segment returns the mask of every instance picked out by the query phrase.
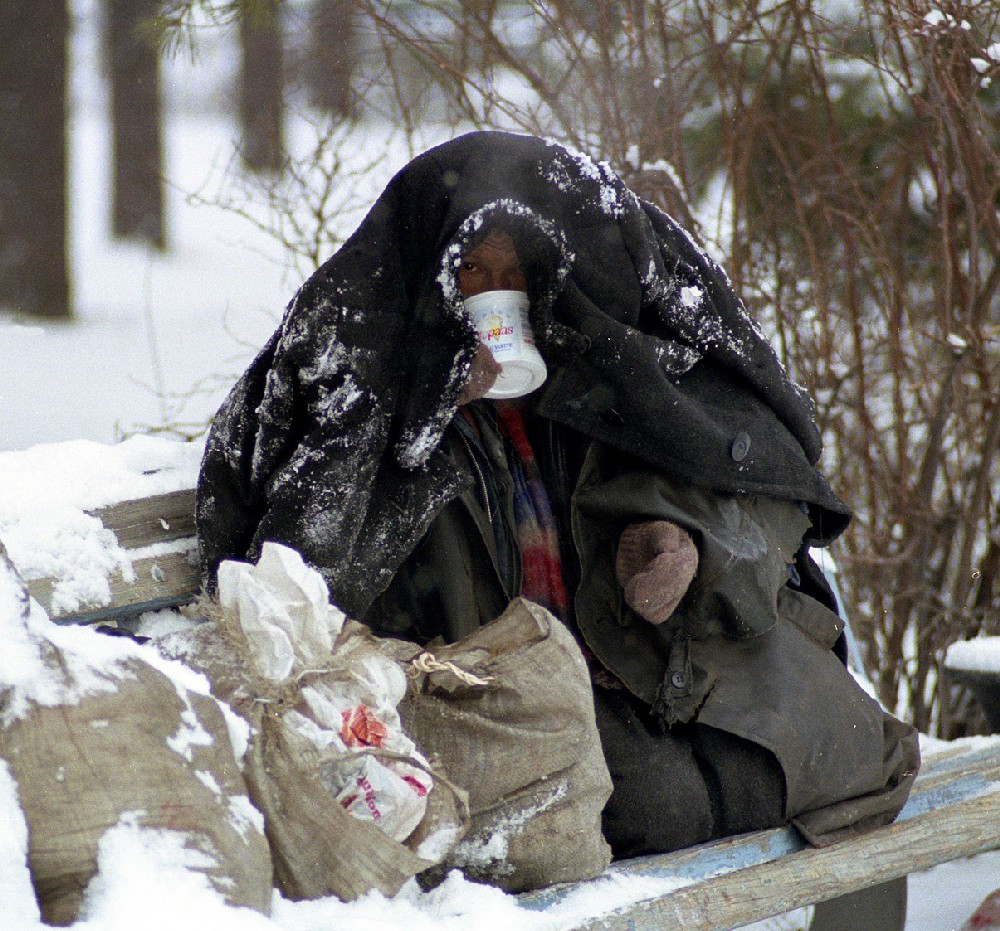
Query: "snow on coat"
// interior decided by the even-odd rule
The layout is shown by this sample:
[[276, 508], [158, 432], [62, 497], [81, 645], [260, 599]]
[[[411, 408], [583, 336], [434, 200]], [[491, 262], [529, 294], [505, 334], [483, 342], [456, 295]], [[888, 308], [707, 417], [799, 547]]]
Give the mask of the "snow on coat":
[[683, 481], [726, 493], [758, 493], [809, 503], [813, 540], [825, 542], [844, 529], [850, 513], [814, 467], [821, 448], [810, 400], [788, 377], [721, 270], [672, 219], [631, 192], [607, 165], [540, 139], [501, 133], [472, 133], [425, 152], [396, 175], [353, 236], [299, 289], [278, 329], [224, 402], [211, 429], [199, 482], [197, 518], [204, 571], [210, 578], [223, 558], [255, 558], [264, 539], [292, 545], [323, 573], [336, 604], [361, 617], [463, 481], [439, 444], [469, 374], [478, 341], [456, 285], [460, 258], [489, 230], [512, 234], [529, 282], [531, 322], [551, 377], [533, 398], [535, 412], [631, 454]]

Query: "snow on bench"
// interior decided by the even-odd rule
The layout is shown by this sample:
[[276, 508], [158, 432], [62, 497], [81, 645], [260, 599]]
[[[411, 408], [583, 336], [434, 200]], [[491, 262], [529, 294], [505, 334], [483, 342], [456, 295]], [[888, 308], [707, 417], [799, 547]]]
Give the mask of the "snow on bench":
[[89, 623], [136, 615], [138, 605], [144, 612], [179, 606], [191, 601], [200, 584], [194, 523], [194, 490], [187, 489], [84, 512], [100, 522], [103, 528], [114, 534], [126, 557], [120, 568], [108, 577], [109, 599], [102, 603], [90, 603], [84, 600], [71, 609], [55, 599], [59, 580], [45, 577], [33, 579], [27, 583], [29, 594], [36, 599], [56, 622]]
[[[194, 491], [201, 447], [139, 437], [113, 447], [73, 442], [0, 455], [0, 541], [25, 582], [26, 589], [60, 623], [91, 623], [117, 620], [192, 601], [199, 589], [193, 516]], [[925, 760], [907, 805], [895, 823], [823, 849], [809, 848], [792, 827], [750, 833], [672, 853], [616, 862], [602, 879], [624, 876], [661, 891], [582, 924], [580, 929], [616, 929], [658, 927], [734, 927], [882, 884], [941, 863], [1000, 848], [1000, 739], [981, 738], [950, 746]], [[522, 906], [544, 912], [588, 885], [581, 883], [520, 895]]]
[[199, 585], [194, 520], [194, 486], [202, 452], [201, 445], [137, 436], [113, 446], [85, 441], [40, 445], [24, 451], [0, 453], [0, 539], [31, 593], [56, 622], [90, 623], [189, 602]]
[[963, 685], [971, 691], [982, 708], [993, 732], [1000, 732], [1000, 636], [981, 635], [971, 640], [953, 643], [947, 650], [944, 664], [948, 681]]

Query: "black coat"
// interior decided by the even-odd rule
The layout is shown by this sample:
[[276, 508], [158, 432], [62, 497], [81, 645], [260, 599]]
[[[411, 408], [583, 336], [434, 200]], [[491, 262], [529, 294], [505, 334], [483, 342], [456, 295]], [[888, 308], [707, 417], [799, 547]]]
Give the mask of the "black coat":
[[439, 444], [470, 368], [478, 341], [457, 289], [456, 272], [461, 256], [489, 229], [511, 231], [528, 274], [532, 323], [551, 376], [532, 399], [535, 413], [639, 458], [677, 480], [718, 492], [760, 494], [809, 505], [812, 542], [828, 542], [845, 527], [850, 513], [815, 468], [821, 447], [810, 401], [787, 376], [720, 269], [672, 219], [634, 195], [607, 166], [535, 138], [498, 133], [474, 133], [429, 150], [396, 175], [353, 236], [299, 289], [279, 328], [222, 405], [210, 433], [198, 486], [197, 522], [205, 574], [212, 577], [221, 559], [255, 557], [263, 539], [287, 542], [324, 573], [334, 601], [360, 617], [418, 542], [443, 504], [457, 496], [463, 480]]

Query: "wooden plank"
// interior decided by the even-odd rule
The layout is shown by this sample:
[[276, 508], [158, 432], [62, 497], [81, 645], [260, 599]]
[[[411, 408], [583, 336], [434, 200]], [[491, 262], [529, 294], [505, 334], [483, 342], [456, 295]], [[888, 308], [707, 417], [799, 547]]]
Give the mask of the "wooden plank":
[[[793, 855], [809, 858], [819, 853], [809, 847], [794, 828], [786, 827], [741, 835], [666, 854], [647, 856], [614, 863], [607, 874], [699, 882], [742, 872], [741, 883], [756, 883], [758, 872], [763, 866]], [[1000, 790], [1000, 747], [988, 744], [978, 748], [951, 748], [928, 757], [915, 784], [911, 795], [896, 824], [940, 812], [939, 819], [948, 819], [949, 806]], [[574, 891], [573, 885], [545, 889], [519, 896], [519, 903], [532, 910], [546, 910]], [[837, 895], [881, 881], [866, 868], [863, 880], [850, 887], [838, 887], [832, 894]], [[826, 849], [854, 856], [842, 843]], [[940, 863], [954, 857], [944, 848], [938, 855]], [[886, 828], [866, 836], [877, 839]], [[767, 916], [762, 911], [747, 921]], [[609, 927], [631, 927], [625, 918], [626, 923]], [[813, 901], [822, 901], [824, 892]]]
[[132, 561], [136, 579], [128, 581], [118, 572], [110, 578], [111, 600], [107, 605], [84, 605], [71, 612], [52, 611], [53, 583], [51, 579], [29, 580], [27, 584], [28, 592], [44, 606], [52, 619], [59, 623], [91, 623], [168, 607], [174, 607], [192, 601], [199, 589], [201, 582], [197, 559], [196, 541], [190, 537], [190, 545], [177, 551], [139, 558]]
[[[694, 882], [760, 865], [807, 848], [807, 844], [796, 830], [789, 826], [744, 834], [703, 844], [666, 854], [649, 855], [614, 862], [603, 876], [621, 875], [655, 879], [684, 880]], [[519, 904], [534, 911], [544, 911], [574, 892], [578, 884], [551, 887], [518, 895]]]
[[953, 773], [971, 770], [984, 771], [995, 765], [1000, 765], [1000, 741], [986, 740], [978, 746], [971, 746], [960, 741], [937, 750], [925, 756], [917, 780], [917, 784], [925, 784], [930, 780], [945, 778], [952, 778]]
[[894, 879], [945, 862], [1000, 847], [1000, 785], [994, 792], [955, 804], [935, 815], [930, 814], [900, 822], [827, 848], [804, 850], [746, 871], [738, 871], [683, 888], [658, 899], [639, 903], [627, 909], [580, 924], [579, 931], [622, 931], [626, 929], [660, 927], [692, 927], [732, 928]]
[[195, 489], [184, 489], [179, 491], [122, 502], [87, 512], [101, 520], [105, 528], [115, 533], [121, 546], [127, 549], [138, 548], [195, 535], [194, 515], [195, 503]]

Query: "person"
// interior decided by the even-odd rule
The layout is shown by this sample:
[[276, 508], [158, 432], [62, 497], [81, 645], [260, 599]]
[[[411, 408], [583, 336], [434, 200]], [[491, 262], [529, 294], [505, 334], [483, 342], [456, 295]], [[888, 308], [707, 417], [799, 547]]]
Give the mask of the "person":
[[[904, 804], [919, 763], [915, 730], [889, 715], [857, 685], [846, 668], [846, 641], [834, 598], [809, 549], [831, 543], [846, 527], [851, 514], [816, 468], [821, 446], [809, 398], [792, 382], [720, 269], [671, 218], [632, 193], [608, 166], [541, 139], [502, 133], [471, 133], [423, 153], [396, 175], [353, 236], [297, 291], [278, 329], [221, 406], [207, 441], [197, 494], [197, 524], [204, 572], [209, 582], [223, 558], [254, 558], [265, 539], [292, 545], [323, 574], [335, 603], [382, 635], [417, 641], [454, 641], [497, 617], [517, 594], [544, 605], [574, 631], [591, 671], [598, 728], [615, 789], [604, 812], [604, 833], [617, 857], [671, 850], [712, 838], [792, 821], [812, 844], [825, 844], [892, 820]], [[545, 380], [522, 398], [490, 399], [504, 373], [469, 315], [474, 298], [521, 292]]]

